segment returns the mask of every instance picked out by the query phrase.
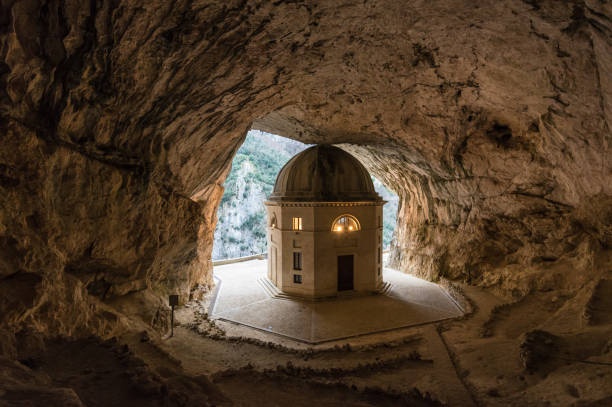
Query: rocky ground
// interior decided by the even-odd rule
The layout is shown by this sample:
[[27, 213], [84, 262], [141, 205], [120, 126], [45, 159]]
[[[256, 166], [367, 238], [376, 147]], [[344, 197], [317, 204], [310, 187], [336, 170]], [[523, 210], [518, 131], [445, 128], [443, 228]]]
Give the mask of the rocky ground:
[[[612, 324], [600, 316], [609, 313], [600, 304], [609, 298], [602, 293], [609, 281], [607, 277], [580, 292], [569, 296], [555, 291], [535, 292], [517, 301], [505, 299], [478, 288], [464, 286], [464, 295], [472, 305], [472, 312], [462, 319], [311, 347], [272, 337], [228, 324], [219, 325], [208, 321], [197, 306], [183, 310], [181, 317], [186, 329], [162, 346], [183, 362], [195, 373], [217, 374], [221, 372], [248, 370], [283, 373], [308, 381], [341, 383], [359, 389], [377, 388], [391, 394], [409, 394], [416, 392], [444, 404], [459, 406], [537, 406], [606, 405], [612, 398]], [[207, 353], [191, 353], [198, 343], [206, 343]], [[587, 309], [594, 315], [585, 318]]]
[[606, 277], [571, 295], [553, 291], [535, 292], [517, 301], [505, 299], [479, 288], [467, 286], [460, 287], [469, 306], [468, 314], [460, 319], [311, 346], [233, 324], [209, 320], [206, 310], [212, 294], [179, 308], [174, 336], [160, 335], [137, 324], [118, 338], [104, 341], [94, 338], [78, 340], [57, 339], [44, 342], [31, 335], [22, 337], [17, 361], [1, 359], [0, 402], [7, 406], [20, 405], [26, 400], [32, 405], [80, 406], [137, 405], [183, 406], [210, 405], [257, 406], [263, 405], [382, 406], [408, 405], [413, 406], [608, 406], [612, 400], [612, 324], [607, 307], [612, 270]]

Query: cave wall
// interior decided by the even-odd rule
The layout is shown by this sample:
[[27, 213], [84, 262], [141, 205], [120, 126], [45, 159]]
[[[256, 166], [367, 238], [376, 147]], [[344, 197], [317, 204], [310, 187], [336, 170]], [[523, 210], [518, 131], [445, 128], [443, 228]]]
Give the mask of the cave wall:
[[[470, 4], [435, 2], [419, 8], [369, 11], [384, 21], [386, 37], [368, 25], [363, 30], [374, 39], [366, 43], [362, 35], [349, 35], [344, 55], [325, 72], [323, 84], [311, 84], [320, 95], [317, 102], [288, 106], [255, 121], [255, 127], [281, 134], [296, 134], [302, 141], [317, 142], [319, 133], [359, 157], [375, 175], [396, 191], [401, 198], [396, 236], [391, 255], [391, 266], [433, 280], [445, 278], [498, 288], [501, 294], [520, 296], [534, 289], [575, 289], [601, 271], [595, 265], [599, 251], [609, 249], [612, 242], [610, 120], [612, 95], [610, 83], [610, 6], [599, 2], [571, 3], [538, 1]], [[403, 27], [394, 17], [406, 21]]]
[[[27, 128], [9, 125], [3, 134], [3, 145], [10, 153], [3, 156], [0, 183], [5, 190], [0, 220], [2, 227], [0, 268], [2, 321], [14, 332], [24, 325], [45, 332], [70, 336], [96, 333], [109, 336], [118, 328], [120, 316], [111, 308], [105, 305], [103, 301], [148, 289], [188, 292], [195, 284], [209, 282], [198, 256], [197, 238], [203, 218], [201, 205], [146, 180], [141, 174], [87, 157], [69, 148], [59, 146], [37, 137]], [[169, 273], [173, 269], [180, 269], [182, 273]], [[160, 306], [154, 303], [147, 306]]]
[[[80, 1], [6, 0], [0, 4], [0, 105], [2, 140], [0, 147], [0, 289], [3, 293], [1, 324], [11, 332], [26, 326], [57, 333], [91, 332], [105, 335], [118, 327], [120, 319], [107, 304], [147, 291], [161, 298], [174, 291], [188, 299], [192, 288], [211, 285], [211, 254], [215, 214], [233, 155], [250, 126], [306, 142], [338, 143], [356, 155], [402, 199], [391, 263], [402, 269], [434, 280], [443, 277], [523, 292], [541, 284], [578, 284], [591, 273], [597, 252], [610, 246], [612, 179], [609, 124], [612, 117], [612, 58], [610, 4], [598, 1], [434, 1], [403, 3], [390, 0], [362, 1]], [[562, 276], [546, 282], [540, 278], [551, 264], [567, 262]], [[151, 311], [151, 324], [159, 323], [159, 312]], [[160, 301], [142, 307], [164, 308]]]

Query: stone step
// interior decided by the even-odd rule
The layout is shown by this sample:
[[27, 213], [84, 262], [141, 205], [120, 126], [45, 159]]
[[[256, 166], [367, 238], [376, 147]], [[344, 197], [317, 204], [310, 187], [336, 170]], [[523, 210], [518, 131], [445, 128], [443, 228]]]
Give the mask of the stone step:
[[[262, 276], [257, 279], [258, 282], [268, 296], [272, 298], [293, 300], [313, 302], [317, 302], [336, 299], [349, 298], [366, 295], [362, 293], [345, 292], [339, 293], [335, 297], [315, 298], [311, 299], [284, 293], [278, 289], [274, 283], [266, 276]], [[388, 282], [382, 282], [378, 288], [373, 294], [384, 295], [388, 295], [392, 288], [392, 284]]]
[[258, 282], [262, 287], [268, 296], [275, 298], [280, 292], [278, 289], [269, 278], [268, 278], [264, 276], [263, 277], [259, 277], [257, 280]]
[[388, 282], [384, 281], [383, 281], [377, 290], [377, 293], [381, 295], [388, 295], [392, 288], [392, 284]]

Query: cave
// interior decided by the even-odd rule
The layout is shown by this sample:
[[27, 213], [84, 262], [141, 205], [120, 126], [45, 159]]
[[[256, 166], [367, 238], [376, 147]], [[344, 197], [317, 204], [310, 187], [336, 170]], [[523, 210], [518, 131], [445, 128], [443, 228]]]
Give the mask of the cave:
[[[398, 2], [390, 0], [343, 0], [122, 1], [8, 0], [0, 4], [0, 401], [5, 405], [266, 405], [271, 401], [293, 405], [428, 406], [604, 406], [612, 404], [612, 177], [612, 4], [602, 0], [539, 0]], [[212, 320], [205, 310], [216, 290], [211, 256], [216, 215], [232, 160], [249, 129], [266, 131], [309, 144], [333, 144], [357, 158], [369, 172], [400, 196], [397, 224], [389, 255], [389, 268], [437, 284], [467, 311], [461, 318], [313, 346], [267, 335], [247, 336], [242, 328]], [[173, 338], [169, 338], [171, 314], [168, 295], [179, 295]]]

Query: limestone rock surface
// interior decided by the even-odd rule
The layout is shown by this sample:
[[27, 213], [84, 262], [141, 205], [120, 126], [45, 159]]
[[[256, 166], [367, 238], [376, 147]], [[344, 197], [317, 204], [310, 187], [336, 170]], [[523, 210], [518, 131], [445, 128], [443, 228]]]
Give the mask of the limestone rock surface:
[[460, 279], [519, 296], [534, 289], [561, 288], [571, 290], [597, 275], [597, 254], [612, 244], [612, 154], [610, 149], [612, 113], [612, 4], [601, 1], [398, 1], [392, 0], [282, 1], [7, 0], [0, 3], [0, 324], [9, 333], [27, 326], [49, 333], [110, 335], [121, 323], [108, 302], [146, 291], [160, 297], [176, 292], [187, 298], [194, 287], [211, 285], [211, 255], [216, 210], [232, 157], [249, 128], [265, 130], [306, 142], [338, 144], [357, 157], [380, 179], [397, 192], [401, 200], [391, 264], [428, 279]]

